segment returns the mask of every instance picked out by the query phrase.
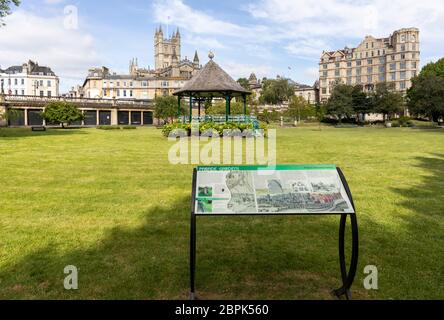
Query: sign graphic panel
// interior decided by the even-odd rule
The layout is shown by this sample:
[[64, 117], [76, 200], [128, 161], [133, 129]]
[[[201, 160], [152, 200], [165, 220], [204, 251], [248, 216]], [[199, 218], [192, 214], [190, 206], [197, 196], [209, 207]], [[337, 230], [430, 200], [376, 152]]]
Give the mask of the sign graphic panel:
[[345, 189], [336, 167], [332, 165], [290, 165], [273, 167], [251, 166], [227, 167], [198, 167], [197, 172], [195, 208], [195, 213], [201, 215], [234, 214], [333, 214], [354, 213], [353, 207]]

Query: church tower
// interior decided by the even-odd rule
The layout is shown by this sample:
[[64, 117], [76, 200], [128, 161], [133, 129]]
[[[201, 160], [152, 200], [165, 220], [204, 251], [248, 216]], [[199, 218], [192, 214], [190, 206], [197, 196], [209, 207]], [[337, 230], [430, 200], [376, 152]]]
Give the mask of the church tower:
[[161, 25], [156, 31], [154, 37], [155, 66], [155, 70], [160, 70], [171, 66], [181, 60], [181, 36], [178, 28], [176, 32], [174, 32], [171, 38], [165, 39]]

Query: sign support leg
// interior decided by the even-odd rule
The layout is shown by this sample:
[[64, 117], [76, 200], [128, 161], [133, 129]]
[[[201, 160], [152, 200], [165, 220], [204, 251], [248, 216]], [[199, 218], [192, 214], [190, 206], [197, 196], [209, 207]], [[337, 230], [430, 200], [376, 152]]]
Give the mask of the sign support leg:
[[196, 258], [196, 216], [193, 212], [191, 215], [190, 243], [190, 289], [191, 287], [190, 296], [190, 300], [196, 300], [197, 298], [195, 290], [195, 280]]
[[356, 214], [350, 214], [352, 230], [352, 255], [351, 259], [350, 268], [348, 272], [347, 271], [346, 263], [345, 258], [345, 232], [347, 219], [348, 215], [344, 213], [341, 217], [339, 232], [339, 253], [340, 267], [343, 286], [339, 289], [333, 291], [333, 294], [339, 298], [343, 296], [348, 300], [352, 299], [351, 291], [350, 290], [355, 278], [357, 269], [358, 259], [358, 230]]

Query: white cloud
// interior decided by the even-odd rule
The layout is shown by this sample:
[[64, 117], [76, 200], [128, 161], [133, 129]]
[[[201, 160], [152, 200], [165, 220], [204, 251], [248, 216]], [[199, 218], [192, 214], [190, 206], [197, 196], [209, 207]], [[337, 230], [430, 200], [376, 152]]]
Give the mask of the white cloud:
[[300, 58], [314, 60], [318, 60], [320, 53], [324, 50], [329, 50], [329, 45], [324, 41], [320, 39], [298, 39], [290, 43], [284, 47], [289, 53]]
[[259, 79], [266, 77], [273, 77], [273, 70], [270, 66], [262, 65], [243, 64], [241, 63], [230, 61], [226, 61], [222, 60], [221, 64], [220, 64], [223, 69], [231, 76], [236, 80], [239, 78], [248, 78], [253, 71]]
[[444, 1], [424, 0], [419, 3], [415, 0], [394, 0], [390, 1], [382, 0], [362, 0], [358, 1], [342, 0], [262, 0], [248, 6], [247, 9], [253, 17], [267, 20], [278, 25], [287, 25], [286, 36], [296, 35], [311, 36], [360, 37], [368, 33], [373, 33], [377, 36], [387, 36], [387, 33], [402, 27], [419, 27], [424, 30], [426, 35], [436, 33], [441, 29], [441, 22], [444, 15]]
[[40, 65], [45, 65], [51, 67], [61, 79], [61, 91], [66, 91], [71, 86], [75, 84], [81, 83], [86, 75], [88, 68], [99, 64], [100, 60], [94, 46], [94, 38], [81, 30], [69, 30], [64, 27], [64, 17], [62, 14], [58, 17], [46, 18], [41, 17], [27, 11], [19, 10], [14, 13], [5, 20], [7, 26], [0, 28], [0, 63], [3, 67], [7, 67], [11, 65], [20, 65], [30, 59], [38, 61]]

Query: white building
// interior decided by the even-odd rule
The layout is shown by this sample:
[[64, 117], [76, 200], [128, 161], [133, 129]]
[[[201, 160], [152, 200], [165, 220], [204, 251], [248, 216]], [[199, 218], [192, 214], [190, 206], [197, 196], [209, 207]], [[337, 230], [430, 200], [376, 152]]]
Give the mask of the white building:
[[49, 67], [41, 66], [31, 60], [21, 66], [12, 66], [4, 70], [0, 69], [0, 93], [3, 93], [7, 95], [28, 96], [33, 96], [50, 97], [59, 95], [59, 79]]

